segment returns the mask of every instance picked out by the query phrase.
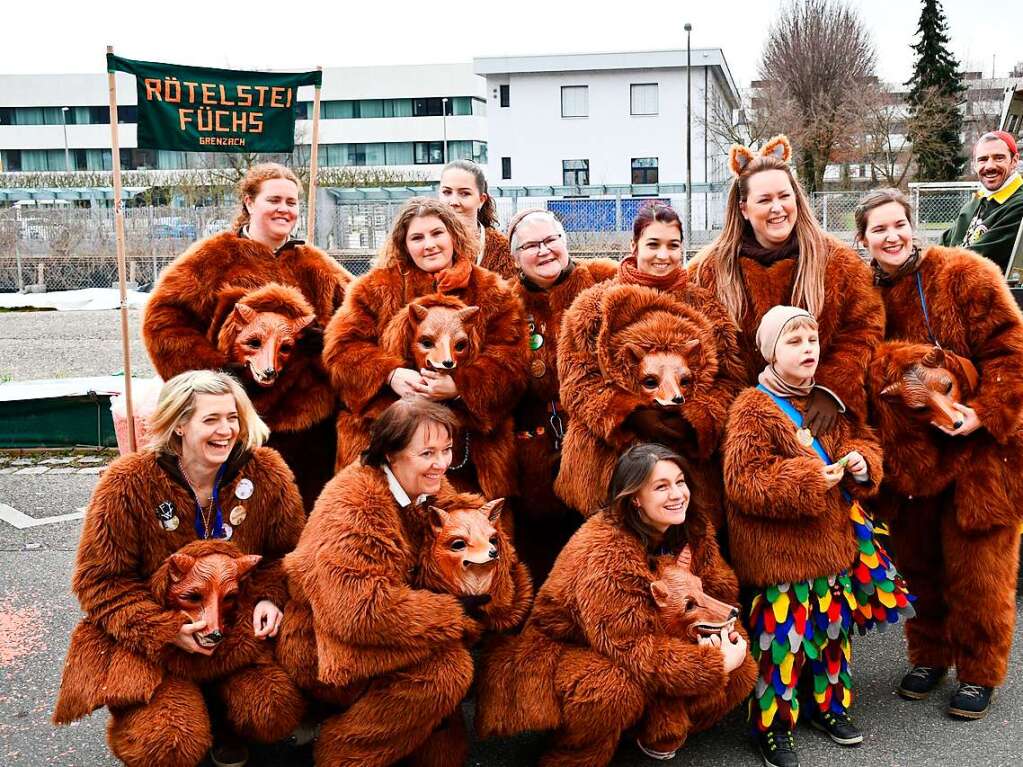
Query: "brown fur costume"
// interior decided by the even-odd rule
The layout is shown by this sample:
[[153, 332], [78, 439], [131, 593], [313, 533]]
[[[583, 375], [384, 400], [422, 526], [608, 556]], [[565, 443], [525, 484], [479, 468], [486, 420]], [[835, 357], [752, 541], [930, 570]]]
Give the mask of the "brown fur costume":
[[561, 501], [554, 492], [554, 482], [561, 461], [560, 438], [554, 432], [551, 421], [558, 412], [562, 430], [568, 425], [568, 415], [562, 409], [559, 397], [558, 362], [558, 337], [563, 317], [578, 294], [596, 284], [612, 278], [617, 273], [617, 263], [606, 259], [578, 261], [570, 272], [549, 289], [541, 290], [519, 278], [516, 284], [517, 292], [525, 307], [528, 322], [543, 339], [543, 346], [529, 351], [530, 371], [527, 389], [515, 410], [516, 446], [521, 486], [528, 489], [528, 494], [517, 500], [516, 510], [515, 544], [520, 558], [527, 564], [536, 584], [542, 583], [560, 550], [581, 523], [581, 517]]
[[[197, 765], [211, 745], [210, 726], [200, 690], [190, 679], [203, 682], [233, 671], [234, 654], [225, 653], [202, 659], [185, 657], [171, 646], [185, 620], [179, 609], [169, 609], [153, 595], [150, 580], [169, 556], [195, 540], [193, 497], [182, 479], [176, 479], [158, 461], [155, 452], [142, 452], [119, 458], [105, 471], [90, 501], [79, 546], [73, 588], [87, 617], [73, 636], [55, 720], [66, 723], [104, 704], [112, 707], [107, 739], [115, 754], [130, 765]], [[239, 607], [239, 623], [244, 627], [241, 613], [247, 611], [250, 634], [252, 606], [264, 598], [284, 609], [287, 593], [281, 557], [296, 544], [304, 521], [301, 501], [290, 472], [277, 453], [262, 447], [233, 461], [222, 486], [225, 517], [237, 502], [248, 511], [245, 520], [236, 526], [231, 544], [243, 553], [260, 554], [265, 558], [246, 580], [246, 600]], [[295, 725], [284, 719], [294, 703], [300, 716], [301, 706], [289, 681], [254, 644], [241, 643], [241, 659], [255, 659], [258, 668], [235, 677], [236, 686], [226, 690], [228, 709], [247, 735], [278, 740]], [[180, 523], [174, 531], [164, 530], [156, 511], [165, 500], [173, 504]], [[280, 683], [280, 702], [288, 704], [279, 713], [267, 708], [266, 683]], [[249, 500], [235, 501], [234, 490], [241, 478], [250, 478], [255, 490]], [[94, 685], [105, 677], [108, 687], [96, 693]], [[93, 694], [82, 693], [91, 683]]]
[[[386, 382], [393, 369], [408, 366], [412, 351], [389, 347], [384, 338], [388, 326], [411, 301], [438, 292], [434, 276], [406, 263], [374, 268], [351, 285], [345, 302], [327, 328], [323, 361], [346, 408], [338, 417], [337, 469], [354, 462], [368, 443], [369, 424], [397, 398]], [[476, 323], [483, 340], [479, 355], [457, 373], [459, 398], [446, 404], [456, 413], [464, 429], [477, 436], [477, 442], [488, 442], [486, 460], [472, 461], [480, 490], [490, 498], [515, 496], [518, 488], [509, 416], [526, 384], [527, 342], [521, 305], [503, 279], [485, 269], [472, 265], [466, 287], [448, 294], [467, 305], [481, 307]], [[461, 451], [456, 449], [456, 462], [461, 460]]]
[[[825, 290], [823, 308], [817, 315], [821, 353], [815, 381], [838, 394], [849, 409], [862, 421], [866, 413], [865, 374], [871, 351], [882, 339], [884, 317], [882, 305], [870, 285], [870, 271], [850, 247], [828, 236], [829, 249], [824, 278]], [[767, 265], [748, 257], [739, 257], [747, 302], [747, 310], [740, 324], [740, 349], [746, 368], [744, 384], [755, 385], [764, 363], [755, 341], [757, 328], [764, 314], [774, 306], [790, 304], [797, 263], [797, 258], [783, 258]], [[691, 279], [716, 295], [717, 276], [713, 266], [699, 257], [688, 267]]]
[[[756, 666], [749, 656], [735, 672], [726, 675], [720, 650], [664, 633], [650, 586], [659, 576], [641, 540], [609, 511], [602, 511], [588, 519], [562, 550], [547, 581], [538, 592], [535, 606], [520, 636], [497, 640], [479, 675], [477, 729], [482, 737], [507, 736], [530, 730], [556, 730], [553, 747], [541, 760], [542, 767], [599, 767], [610, 762], [623, 731], [641, 722], [640, 739], [653, 748], [677, 748], [691, 733], [710, 727], [748, 695], [756, 678]], [[734, 604], [739, 600], [736, 578], [720, 556], [712, 527], [692, 513], [686, 521], [693, 573], [702, 579], [705, 593]]]
[[[249, 383], [246, 387], [255, 408], [272, 431], [268, 446], [277, 449], [293, 471], [307, 512], [311, 510], [320, 491], [333, 474], [336, 433], [334, 427], [337, 401], [318, 355], [314, 356], [303, 349], [300, 341], [277, 380], [268, 388]], [[228, 353], [242, 325], [233, 308], [240, 302], [257, 312], [274, 312], [296, 320], [315, 313], [298, 289], [274, 282], [253, 290], [232, 286], [221, 289], [207, 335], [221, 351]]]
[[[501, 547], [509, 554], [500, 558], [489, 603], [480, 607], [484, 621], [468, 617], [454, 596], [422, 590], [414, 585], [423, 548], [429, 546], [430, 524], [427, 507], [399, 509], [382, 470], [355, 463], [342, 470], [324, 489], [296, 550], [286, 558], [291, 595], [278, 647], [278, 659], [303, 689], [326, 701], [348, 707], [324, 721], [315, 751], [317, 765], [387, 766], [413, 753], [420, 763], [457, 765], [464, 761], [466, 750], [458, 708], [473, 679], [473, 663], [465, 643], [485, 628], [505, 631], [522, 621], [532, 593], [527, 574], [500, 531]], [[443, 509], [482, 503], [481, 497], [455, 493], [446, 481], [432, 504]]]
[[886, 453], [886, 476], [881, 507], [892, 519], [892, 535], [899, 566], [917, 600], [915, 617], [905, 626], [913, 665], [956, 666], [960, 681], [987, 686], [999, 686], [1005, 678], [1014, 622], [1019, 543], [1018, 525], [1023, 507], [1023, 318], [995, 266], [968, 250], [928, 247], [919, 268], [932, 331], [943, 349], [972, 361], [979, 375], [979, 387], [964, 391], [963, 402], [977, 412], [983, 426], [969, 436], [949, 437], [928, 424], [912, 423], [898, 412], [898, 404], [878, 395], [900, 368], [925, 353], [930, 342], [913, 274], [879, 290], [887, 313], [887, 338], [917, 345], [884, 345], [871, 367], [872, 401]]
[[[351, 276], [324, 252], [308, 244], [287, 244], [276, 254], [262, 244], [229, 231], [195, 243], [164, 271], [146, 307], [142, 330], [144, 342], [157, 373], [165, 380], [192, 369], [221, 369], [230, 361], [227, 354], [217, 343], [219, 333], [233, 305], [246, 293], [260, 306], [288, 313], [297, 311], [292, 296], [267, 287], [272, 283], [296, 289], [316, 316], [314, 326], [323, 329], [340, 305]], [[328, 457], [334, 448], [332, 423], [337, 409], [336, 398], [323, 371], [316, 349], [296, 351], [289, 363], [295, 370], [269, 390], [257, 392], [253, 386], [248, 386], [257, 410], [273, 431], [270, 446], [278, 448], [298, 478], [307, 510], [322, 487], [332, 473]]]
[[695, 433], [695, 445], [670, 445], [686, 457], [692, 471], [686, 471], [694, 495], [692, 503], [717, 522], [720, 514], [720, 472], [715, 455], [730, 403], [741, 385], [736, 330], [715, 298], [707, 290], [684, 283], [670, 292], [636, 285], [622, 285], [619, 278], [598, 284], [580, 294], [564, 317], [560, 336], [558, 364], [562, 405], [570, 420], [564, 443], [562, 465], [554, 489], [567, 504], [587, 516], [603, 504], [617, 455], [625, 447], [649, 437], [633, 432], [625, 423], [635, 409], [652, 405], [650, 397], [637, 393], [639, 374], [623, 349], [624, 341], [645, 341], [628, 337], [629, 326], [659, 315], [681, 318], [692, 324], [691, 334], [673, 339], [667, 350], [678, 350], [694, 337], [701, 342], [692, 366], [694, 384], [678, 411]]
[[484, 229], [485, 235], [485, 243], [483, 255], [479, 265], [509, 280], [517, 279], [518, 268], [514, 258], [511, 253], [508, 240], [500, 231], [495, 228], [488, 227]]
[[[723, 451], [728, 539], [731, 562], [743, 586], [763, 587], [833, 574], [852, 566], [858, 551], [847, 502], [842, 498], [840, 487], [861, 500], [876, 494], [883, 473], [881, 449], [869, 428], [850, 418], [840, 417], [833, 428], [818, 438], [834, 461], [854, 450], [860, 453], [868, 464], [869, 480], [858, 484], [848, 472], [838, 486], [828, 489], [822, 474], [823, 462], [811, 447], [803, 447], [796, 438], [797, 427], [768, 394], [752, 387], [739, 394], [729, 412]], [[805, 410], [806, 398], [791, 398], [790, 403], [801, 412]]]

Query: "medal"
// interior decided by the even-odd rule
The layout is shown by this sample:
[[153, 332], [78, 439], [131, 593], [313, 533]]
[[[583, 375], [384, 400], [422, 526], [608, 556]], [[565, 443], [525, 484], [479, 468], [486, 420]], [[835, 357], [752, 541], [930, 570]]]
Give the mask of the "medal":
[[801, 428], [796, 431], [796, 439], [803, 447], [811, 447], [814, 441], [814, 437], [811, 431], [805, 428]]
[[543, 346], [544, 342], [543, 336], [537, 333], [533, 333], [530, 337], [529, 342], [530, 349], [533, 351], [539, 350]]
[[247, 513], [244, 507], [239, 505], [232, 509], [229, 515], [229, 521], [231, 525], [238, 526], [246, 520]]
[[241, 500], [246, 500], [252, 496], [254, 488], [252, 481], [247, 478], [242, 478], [238, 483], [235, 490], [235, 497]]
[[534, 378], [542, 378], [545, 374], [547, 370], [547, 366], [542, 359], [536, 358], [531, 361], [530, 371]]
[[159, 504], [156, 513], [162, 527], [166, 530], [172, 532], [178, 528], [180, 521], [176, 514], [176, 510], [172, 502], [168, 501], [164, 501]]
[[231, 540], [234, 531], [232, 526], [225, 522], [222, 526], [224, 535], [223, 536], [223, 540]]

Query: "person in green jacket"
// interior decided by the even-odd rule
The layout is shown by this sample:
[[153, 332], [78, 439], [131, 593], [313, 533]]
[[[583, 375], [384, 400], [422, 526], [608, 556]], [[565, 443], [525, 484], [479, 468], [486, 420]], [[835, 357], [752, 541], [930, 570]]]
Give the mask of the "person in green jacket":
[[942, 234], [941, 245], [967, 248], [995, 262], [1003, 273], [1007, 268], [1023, 217], [1023, 181], [1018, 170], [1019, 153], [1013, 136], [1005, 131], [993, 131], [981, 136], [974, 148], [973, 166], [983, 188], [963, 207], [953, 225]]

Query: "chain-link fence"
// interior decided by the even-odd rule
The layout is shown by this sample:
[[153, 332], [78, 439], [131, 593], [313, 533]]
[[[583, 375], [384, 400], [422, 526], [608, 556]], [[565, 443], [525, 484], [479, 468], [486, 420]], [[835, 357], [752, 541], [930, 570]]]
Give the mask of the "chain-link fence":
[[[117, 275], [113, 210], [104, 208], [22, 209], [0, 210], [0, 291], [12, 291], [39, 284], [49, 291], [116, 285]], [[495, 197], [497, 211], [502, 227], [518, 211], [530, 208], [550, 209], [565, 225], [570, 252], [580, 257], [619, 256], [628, 250], [633, 221], [640, 208], [654, 199], [670, 204], [683, 214], [685, 196], [672, 194], [655, 197], [568, 198], [558, 197]], [[128, 279], [134, 288], [149, 289], [163, 268], [194, 241], [229, 228], [236, 209], [232, 207], [134, 207], [124, 210]], [[381, 247], [403, 200], [335, 201], [319, 210], [324, 223], [319, 229], [321, 244], [353, 274], [365, 273]], [[969, 184], [933, 185], [912, 185], [909, 193], [921, 241], [934, 242], [953, 220], [975, 187]], [[862, 191], [815, 193], [810, 199], [817, 217], [825, 230], [850, 243], [854, 240], [854, 210]], [[686, 239], [686, 249], [691, 255], [717, 236], [723, 221], [725, 193], [695, 193], [692, 205], [693, 232]]]

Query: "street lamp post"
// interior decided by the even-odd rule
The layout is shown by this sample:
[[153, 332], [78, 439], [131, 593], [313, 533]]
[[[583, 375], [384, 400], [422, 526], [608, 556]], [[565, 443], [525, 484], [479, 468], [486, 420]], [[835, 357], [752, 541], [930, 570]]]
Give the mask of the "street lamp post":
[[448, 97], [442, 97], [442, 110], [443, 132], [443, 161], [446, 165], [448, 161], [448, 145], [446, 127], [447, 105], [448, 101]]
[[691, 245], [692, 229], [692, 189], [691, 112], [692, 103], [691, 82], [692, 78], [691, 65], [691, 48], [690, 44], [692, 25], [686, 22], [684, 29], [687, 35], [687, 42], [686, 46], [687, 60], [686, 74], [687, 86], [686, 135], [686, 185], [685, 208], [685, 236]]
[[67, 129], [67, 121], [66, 119], [69, 108], [65, 106], [61, 108], [64, 139], [65, 157], [65, 171], [71, 171]]

